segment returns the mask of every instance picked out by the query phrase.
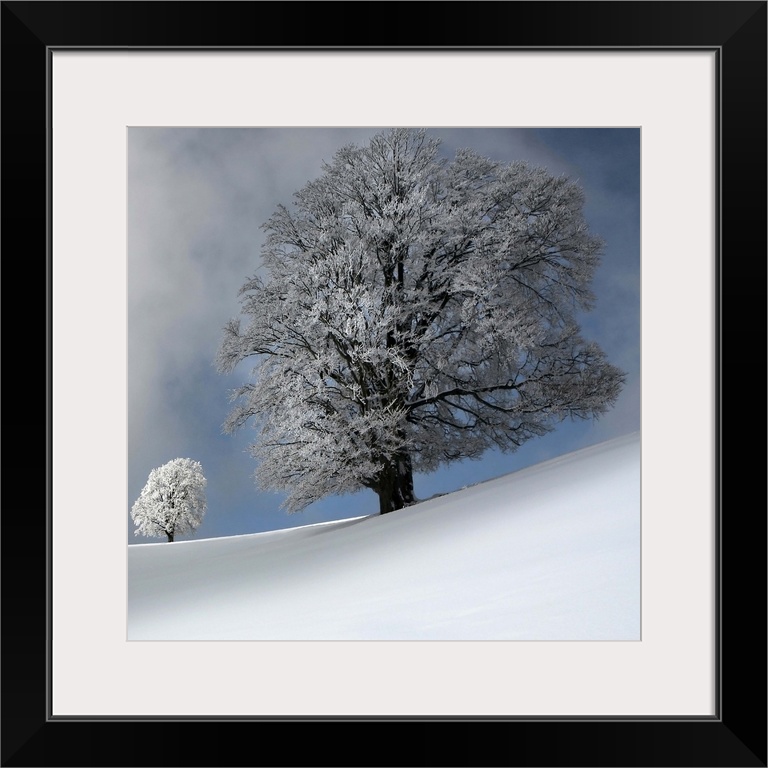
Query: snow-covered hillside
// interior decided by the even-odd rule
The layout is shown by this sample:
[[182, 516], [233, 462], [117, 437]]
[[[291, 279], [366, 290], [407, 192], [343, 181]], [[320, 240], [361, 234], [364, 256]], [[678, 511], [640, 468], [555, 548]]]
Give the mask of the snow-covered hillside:
[[640, 434], [634, 433], [383, 516], [376, 515], [265, 533], [196, 541], [139, 545], [128, 548], [128, 640], [640, 640]]

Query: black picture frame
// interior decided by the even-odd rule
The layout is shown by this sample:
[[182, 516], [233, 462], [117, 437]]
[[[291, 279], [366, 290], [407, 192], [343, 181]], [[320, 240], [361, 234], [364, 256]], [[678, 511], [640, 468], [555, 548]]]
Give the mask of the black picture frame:
[[[45, 494], [15, 487], [15, 478], [31, 471], [27, 450], [12, 452], [23, 460], [6, 486], [2, 536], [2, 766], [394, 765], [501, 766], [766, 766], [766, 563], [765, 466], [761, 453], [742, 440], [740, 453], [724, 453], [724, 437], [763, 421], [766, 275], [766, 2], [575, 2], [378, 3], [218, 2], [2, 2], [2, 168], [4, 265], [12, 287], [22, 286], [23, 297], [46, 286], [46, 419]], [[52, 718], [50, 711], [50, 607], [51, 433], [51, 357], [49, 76], [51, 52], [58, 48], [146, 48], [187, 48], [476, 48], [705, 49], [717, 51], [719, 67], [719, 241], [715, 338], [717, 365], [717, 619], [718, 688], [714, 718], [364, 718]], [[6, 322], [6, 351], [16, 353], [8, 385], [15, 408], [30, 401], [29, 378], [15, 360], [22, 356], [13, 339], [29, 341], [29, 335], [14, 333], [29, 313], [10, 308], [17, 322]], [[370, 731], [379, 724], [404, 726], [399, 734]], [[744, 336], [750, 340], [744, 355], [735, 355]], [[737, 281], [735, 266], [751, 266]], [[307, 738], [310, 723], [324, 727]], [[335, 20], [343, 16], [354, 23], [345, 27]], [[760, 365], [748, 363], [756, 351]]]

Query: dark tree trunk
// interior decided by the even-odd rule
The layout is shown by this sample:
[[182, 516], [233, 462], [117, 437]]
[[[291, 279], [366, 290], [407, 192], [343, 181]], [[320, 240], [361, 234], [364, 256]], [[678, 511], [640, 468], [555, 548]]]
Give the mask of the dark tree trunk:
[[377, 493], [379, 498], [380, 514], [383, 514], [400, 509], [415, 502], [412, 464], [410, 456], [404, 453], [397, 456], [387, 462], [378, 479], [377, 484], [374, 489]]
[[168, 542], [173, 542], [174, 540], [174, 534], [166, 531]]

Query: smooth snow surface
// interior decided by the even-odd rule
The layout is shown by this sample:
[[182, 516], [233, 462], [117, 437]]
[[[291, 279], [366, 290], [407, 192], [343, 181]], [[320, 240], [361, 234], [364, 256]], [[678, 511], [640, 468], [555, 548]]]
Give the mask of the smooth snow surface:
[[640, 434], [634, 433], [383, 516], [376, 515], [271, 532], [206, 540], [129, 546], [128, 551], [128, 640], [555, 640], [640, 640]]

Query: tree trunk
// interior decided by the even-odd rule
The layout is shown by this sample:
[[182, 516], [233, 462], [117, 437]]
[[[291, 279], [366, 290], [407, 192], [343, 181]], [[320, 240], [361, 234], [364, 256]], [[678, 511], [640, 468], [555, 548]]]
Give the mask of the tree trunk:
[[173, 542], [174, 540], [174, 534], [166, 531], [168, 542]]
[[416, 501], [414, 493], [412, 464], [410, 455], [403, 453], [388, 461], [378, 478], [378, 482], [374, 489], [379, 497], [380, 514], [384, 514], [404, 507]]

